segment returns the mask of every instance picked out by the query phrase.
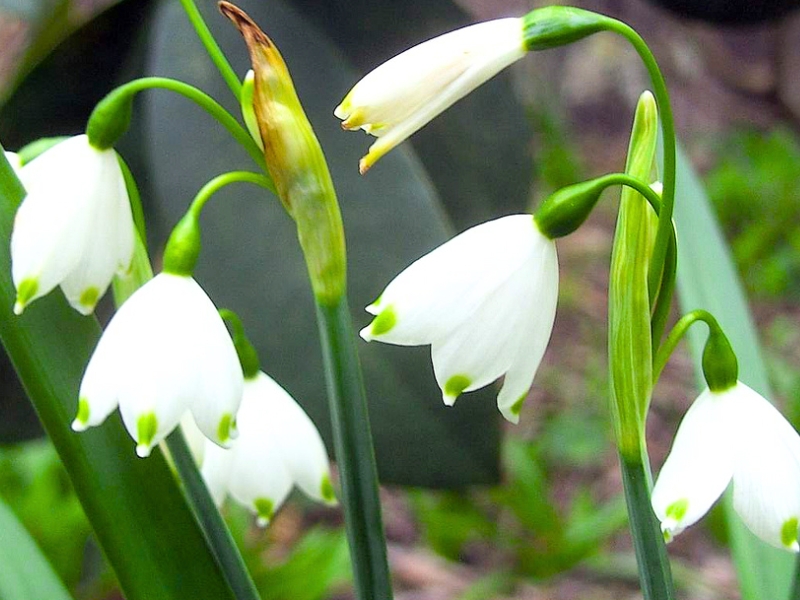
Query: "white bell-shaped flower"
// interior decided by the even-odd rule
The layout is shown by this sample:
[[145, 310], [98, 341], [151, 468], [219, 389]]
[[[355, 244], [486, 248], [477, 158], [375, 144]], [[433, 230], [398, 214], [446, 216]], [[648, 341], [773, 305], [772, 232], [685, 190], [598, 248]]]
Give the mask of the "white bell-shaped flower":
[[345, 129], [362, 129], [378, 138], [360, 164], [361, 173], [365, 172], [382, 156], [450, 106], [525, 54], [522, 19], [506, 18], [476, 24], [447, 33], [415, 46], [377, 67], [356, 84], [334, 111]]
[[514, 423], [518, 422], [521, 405], [529, 390], [551, 334], [555, 315], [558, 286], [558, 266], [555, 243], [542, 234], [531, 215], [511, 215], [473, 227], [416, 261], [396, 277], [376, 301], [366, 309], [376, 317], [360, 334], [365, 339], [401, 345], [430, 344], [435, 375], [446, 405], [452, 405], [461, 393], [484, 387], [504, 375], [505, 379], [498, 396], [498, 407], [505, 418]]
[[59, 143], [22, 167], [18, 175], [27, 193], [16, 214], [11, 240], [12, 276], [18, 294], [14, 312], [20, 314], [29, 303], [60, 284], [69, 303], [82, 314], [89, 314], [108, 287], [115, 273], [124, 274], [129, 270], [134, 250], [134, 225], [125, 183], [116, 152], [112, 149], [97, 149], [90, 144], [86, 135], [79, 135]]
[[741, 382], [724, 391], [705, 390], [692, 405], [680, 425], [671, 451], [657, 479], [652, 496], [653, 508], [668, 541], [701, 518], [733, 480], [734, 508], [750, 530], [763, 540], [774, 546], [796, 552], [800, 549], [798, 542], [798, 520], [800, 516], [800, 436], [771, 403]]
[[331, 482], [328, 457], [322, 440], [314, 424], [302, 409], [287, 392], [261, 371], [252, 378], [245, 379], [244, 392], [238, 418], [239, 435], [234, 445], [226, 450], [209, 443], [205, 444], [202, 473], [216, 504], [221, 504], [228, 495], [255, 513], [261, 526], [266, 526], [295, 484], [313, 500], [335, 505], [336, 501]]
[[188, 276], [161, 273], [137, 290], [119, 309], [107, 326], [89, 362], [80, 387], [78, 412], [72, 426], [77, 432], [98, 425], [119, 405], [124, 425], [137, 443], [136, 452], [141, 457], [149, 455], [151, 449], [173, 430], [188, 409], [205, 437], [225, 447], [236, 434], [236, 416], [242, 396], [243, 374], [232, 340], [213, 303], [194, 279]]

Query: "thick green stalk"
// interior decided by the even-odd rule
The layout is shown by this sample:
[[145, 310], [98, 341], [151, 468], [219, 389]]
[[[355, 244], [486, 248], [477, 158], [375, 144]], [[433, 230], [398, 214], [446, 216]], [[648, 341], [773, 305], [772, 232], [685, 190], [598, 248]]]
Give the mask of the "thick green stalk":
[[241, 97], [242, 84], [236, 73], [233, 69], [208, 28], [193, 0], [180, 0], [182, 6], [199, 39], [201, 40], [209, 56], [219, 71], [224, 80], [237, 100], [238, 102]]
[[642, 592], [644, 600], [671, 600], [675, 597], [670, 568], [663, 537], [658, 520], [653, 512], [650, 501], [652, 484], [651, 475], [644, 456], [641, 460], [620, 454], [620, 459], [625, 495], [633, 538], [634, 548], [639, 570]]
[[127, 126], [125, 115], [130, 113], [130, 107], [134, 96], [141, 91], [152, 89], [165, 89], [179, 94], [194, 102], [220, 123], [242, 146], [261, 169], [267, 171], [262, 151], [247, 131], [236, 119], [211, 97], [195, 87], [180, 81], [161, 77], [147, 77], [131, 81], [115, 89], [99, 102], [89, 119], [86, 129], [91, 138], [96, 131], [96, 137], [107, 137], [105, 130], [112, 130], [111, 138], [104, 145], [112, 145], [116, 138], [124, 132]]
[[343, 296], [338, 302], [327, 304], [317, 301], [317, 311], [326, 375], [342, 501], [354, 575], [356, 593], [359, 600], [391, 600], [392, 592], [377, 484], [377, 473], [366, 401], [352, 323], [346, 300]]

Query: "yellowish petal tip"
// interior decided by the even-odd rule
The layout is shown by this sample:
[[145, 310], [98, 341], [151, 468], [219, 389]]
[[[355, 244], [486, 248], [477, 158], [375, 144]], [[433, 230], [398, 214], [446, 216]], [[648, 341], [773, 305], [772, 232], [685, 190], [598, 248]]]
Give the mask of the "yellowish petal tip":
[[449, 395], [445, 393], [444, 395], [443, 393], [443, 401], [446, 406], [450, 407], [454, 406], [455, 403], [458, 397], [459, 396], [455, 396]]
[[87, 424], [82, 422], [77, 418], [76, 417], [71, 424], [71, 429], [76, 432], [80, 432], [84, 431], [88, 428]]
[[22, 314], [24, 310], [25, 306], [23, 303], [18, 300], [17, 300], [14, 305], [13, 310], [14, 314], [18, 316]]

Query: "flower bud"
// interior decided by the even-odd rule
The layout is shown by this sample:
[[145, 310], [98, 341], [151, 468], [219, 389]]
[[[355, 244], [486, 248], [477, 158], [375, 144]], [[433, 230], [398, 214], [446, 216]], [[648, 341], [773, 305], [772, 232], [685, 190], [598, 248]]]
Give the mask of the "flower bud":
[[305, 256], [314, 293], [318, 300], [324, 303], [335, 303], [344, 294], [346, 266], [343, 226], [334, 188], [321, 147], [302, 108], [286, 65], [276, 46], [245, 13], [230, 3], [220, 2], [220, 9], [237, 27], [245, 39], [250, 54], [255, 77], [253, 107], [264, 150], [266, 162], [280, 198], [286, 209], [296, 222], [299, 240]]

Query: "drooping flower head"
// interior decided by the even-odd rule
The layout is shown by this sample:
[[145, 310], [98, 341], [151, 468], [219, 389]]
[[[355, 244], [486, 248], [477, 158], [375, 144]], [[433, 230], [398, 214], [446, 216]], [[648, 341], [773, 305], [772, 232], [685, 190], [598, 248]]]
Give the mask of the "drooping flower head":
[[523, 19], [507, 18], [480, 23], [450, 32], [422, 43], [402, 53], [376, 68], [355, 85], [333, 112], [343, 121], [342, 127], [349, 130], [360, 128], [378, 138], [360, 164], [360, 170], [363, 174], [382, 156], [451, 105], [524, 55], [526, 51], [523, 35]]
[[116, 152], [112, 149], [99, 149], [93, 146], [86, 135], [79, 135], [60, 142], [19, 169], [18, 175], [27, 193], [17, 212], [11, 239], [12, 277], [17, 290], [17, 299], [14, 310], [18, 315], [32, 301], [60, 285], [69, 303], [82, 314], [90, 314], [116, 274], [124, 274], [130, 267], [134, 245], [134, 225], [125, 183]]
[[225, 447], [236, 434], [236, 415], [242, 394], [243, 375], [231, 338], [213, 303], [192, 277], [163, 272], [137, 290], [119, 309], [107, 326], [89, 362], [80, 387], [78, 414], [72, 425], [77, 432], [99, 425], [118, 405], [126, 428], [137, 444], [136, 451], [142, 457], [149, 455], [151, 449], [173, 430], [187, 411], [191, 411], [195, 421], [206, 437]]
[[376, 301], [366, 309], [376, 317], [360, 334], [364, 339], [402, 345], [431, 345], [434, 372], [446, 405], [452, 405], [461, 393], [484, 387], [504, 375], [504, 382], [498, 397], [498, 407], [506, 419], [517, 423], [522, 403], [531, 385], [549, 339], [554, 321], [558, 286], [558, 269], [555, 242], [541, 233], [532, 215], [511, 215], [473, 227], [416, 261], [396, 277]]
[[734, 508], [750, 530], [771, 545], [795, 552], [800, 550], [798, 543], [798, 521], [800, 517], [800, 436], [772, 404], [743, 383], [738, 382], [730, 388], [716, 391], [707, 388], [691, 406], [680, 425], [671, 451], [657, 479], [652, 496], [653, 507], [668, 541], [701, 518], [721, 495], [729, 483], [733, 481]]
[[334, 505], [336, 501], [330, 477], [328, 457], [322, 440], [314, 424], [303, 410], [285, 390], [262, 371], [245, 380], [243, 397], [239, 414], [239, 436], [231, 449], [222, 449], [210, 443], [205, 444], [202, 474], [216, 502], [220, 505], [228, 495], [255, 513], [261, 526], [266, 526], [296, 484], [310, 499]]

